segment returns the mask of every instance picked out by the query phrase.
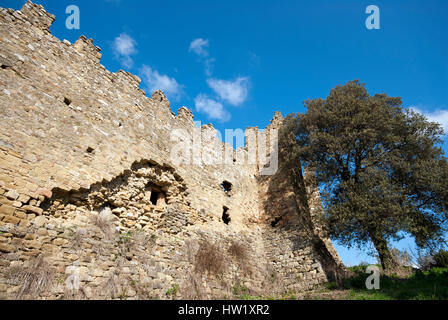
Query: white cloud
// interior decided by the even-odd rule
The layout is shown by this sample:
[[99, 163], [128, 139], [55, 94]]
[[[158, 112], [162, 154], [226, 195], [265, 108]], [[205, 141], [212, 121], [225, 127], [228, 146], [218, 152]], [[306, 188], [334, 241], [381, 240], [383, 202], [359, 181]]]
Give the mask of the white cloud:
[[209, 55], [208, 51], [209, 41], [208, 39], [205, 40], [201, 38], [197, 38], [191, 42], [189, 48], [189, 52], [193, 51], [194, 52], [198, 55], [202, 57], [205, 57]]
[[205, 67], [205, 73], [207, 77], [210, 77], [212, 74], [212, 70], [214, 66], [215, 59], [213, 58], [208, 58], [210, 59], [206, 59], [205, 63], [204, 61]]
[[211, 76], [213, 67], [215, 60], [215, 58], [209, 57], [208, 46], [209, 48], [209, 40], [207, 39], [197, 38], [191, 42], [189, 48], [189, 52], [193, 52], [197, 54], [204, 65], [205, 71], [206, 76], [209, 77]]
[[423, 111], [420, 109], [416, 107], [409, 108], [416, 112], [423, 114], [429, 121], [439, 123], [443, 128], [445, 132], [445, 134], [448, 134], [448, 110], [441, 110], [439, 109], [432, 112], [428, 111]]
[[223, 105], [219, 102], [209, 98], [204, 94], [199, 94], [195, 99], [195, 104], [197, 112], [202, 112], [207, 114], [209, 118], [214, 119], [221, 121], [228, 121], [230, 118], [230, 114], [224, 109]]
[[216, 79], [207, 79], [207, 82], [210, 88], [214, 90], [217, 95], [223, 100], [227, 102], [232, 105], [236, 106], [242, 104], [246, 99], [248, 95], [249, 79], [246, 77], [238, 77], [235, 81], [231, 81]]
[[175, 100], [179, 98], [182, 94], [183, 86], [178, 83], [174, 78], [171, 78], [167, 75], [160, 74], [157, 70], [153, 70], [151, 67], [144, 65], [141, 70], [142, 78], [147, 88], [152, 92], [160, 89], [170, 98]]
[[119, 58], [121, 62], [125, 67], [130, 68], [134, 65], [131, 56], [137, 52], [136, 48], [137, 42], [131, 37], [127, 33], [123, 33], [114, 39], [113, 49], [114, 48], [115, 55]]

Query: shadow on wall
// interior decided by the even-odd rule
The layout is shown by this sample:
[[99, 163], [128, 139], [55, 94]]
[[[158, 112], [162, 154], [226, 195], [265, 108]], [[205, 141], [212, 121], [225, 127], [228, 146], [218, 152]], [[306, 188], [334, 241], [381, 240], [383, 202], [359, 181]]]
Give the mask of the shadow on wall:
[[303, 250], [307, 247], [311, 247], [315, 259], [319, 261], [328, 281], [332, 281], [341, 283], [346, 273], [345, 268], [339, 258], [332, 253], [333, 248], [329, 238], [322, 234], [323, 221], [316, 217], [312, 217], [311, 212], [311, 204], [313, 200], [306, 190], [313, 190], [312, 179], [304, 179], [302, 173], [300, 161], [297, 159], [287, 159], [280, 150], [279, 155], [279, 169], [275, 175], [271, 176], [260, 176], [258, 181], [266, 187], [266, 194], [262, 203], [263, 208], [266, 215], [264, 223], [273, 229], [295, 231], [299, 236], [291, 235], [290, 239], [293, 251]]

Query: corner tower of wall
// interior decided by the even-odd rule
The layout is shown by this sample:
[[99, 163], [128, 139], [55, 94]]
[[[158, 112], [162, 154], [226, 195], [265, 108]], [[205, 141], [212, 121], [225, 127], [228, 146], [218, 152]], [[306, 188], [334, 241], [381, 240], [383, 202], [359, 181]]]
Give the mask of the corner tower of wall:
[[[279, 159], [278, 169], [274, 175], [258, 176], [259, 188], [259, 203], [262, 214], [260, 223], [264, 226], [263, 236], [268, 257], [275, 272], [283, 276], [285, 285], [292, 290], [307, 289], [317, 284], [329, 281], [339, 281], [345, 273], [345, 269], [327, 234], [323, 230], [322, 226], [323, 210], [317, 185], [313, 184], [312, 173], [308, 173], [305, 180], [302, 174], [302, 167], [298, 158], [292, 161], [285, 161], [283, 156], [284, 150], [277, 148]], [[270, 140], [268, 136], [274, 133], [270, 130], [281, 131], [283, 124], [283, 118], [280, 112], [276, 112], [274, 117], [264, 131], [268, 144]]]

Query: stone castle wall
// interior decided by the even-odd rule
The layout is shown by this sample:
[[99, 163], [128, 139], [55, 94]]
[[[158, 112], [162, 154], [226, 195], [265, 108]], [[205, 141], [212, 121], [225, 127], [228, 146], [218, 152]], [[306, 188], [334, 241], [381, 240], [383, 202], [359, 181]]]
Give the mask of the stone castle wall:
[[[100, 49], [83, 36], [73, 44], [55, 38], [48, 29], [56, 17], [29, 1], [21, 10], [0, 9], [0, 294], [2, 298], [13, 299], [18, 297], [67, 298], [211, 298], [231, 297], [241, 291], [249, 294], [305, 289], [332, 279], [327, 265], [341, 262], [325, 235], [315, 235], [315, 226], [302, 223], [300, 219], [316, 206], [296, 182], [287, 179], [288, 173], [281, 168], [273, 177], [260, 177], [258, 164], [243, 164], [235, 160], [249, 157], [247, 147], [234, 150], [217, 140], [211, 124], [196, 128], [191, 111], [183, 107], [173, 114], [169, 102], [161, 91], [155, 91], [150, 99], [139, 87], [140, 79], [124, 71], [112, 73], [100, 64]], [[209, 134], [218, 150], [229, 149], [235, 161], [220, 165], [173, 163], [171, 154], [178, 143], [171, 133], [181, 129], [185, 142]], [[27, 273], [48, 277], [47, 286], [32, 291], [27, 288]], [[332, 253], [324, 259], [315, 239], [320, 239]], [[278, 128], [281, 124], [282, 116], [277, 113], [269, 126]], [[223, 190], [222, 183], [231, 183], [231, 191]], [[192, 150], [183, 157], [191, 160], [196, 153]], [[223, 213], [231, 218], [224, 224]], [[317, 190], [308, 188], [308, 196]]]

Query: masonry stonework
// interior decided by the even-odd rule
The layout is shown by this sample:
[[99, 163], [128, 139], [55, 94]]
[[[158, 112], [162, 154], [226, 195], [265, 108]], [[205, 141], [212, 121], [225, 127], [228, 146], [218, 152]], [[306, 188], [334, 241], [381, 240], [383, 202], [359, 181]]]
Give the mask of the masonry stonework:
[[[300, 174], [292, 175], [281, 163], [273, 176], [260, 176], [260, 164], [243, 164], [238, 161], [222, 164], [173, 163], [171, 155], [176, 142], [171, 132], [179, 129], [187, 133], [183, 138], [191, 142], [196, 135], [208, 135], [219, 151], [228, 147], [215, 137], [215, 129], [210, 125], [195, 127], [192, 112], [183, 106], [174, 114], [163, 92], [156, 90], [149, 99], [140, 87], [140, 78], [124, 71], [112, 73], [100, 64], [100, 49], [83, 35], [73, 44], [55, 38], [48, 29], [56, 18], [39, 6], [27, 1], [21, 10], [0, 9], [0, 299], [31, 298], [50, 299], [95, 298], [106, 299], [231, 298], [239, 294], [272, 295], [311, 289], [321, 283], [337, 280], [343, 267], [329, 239], [318, 225], [322, 210], [317, 188]], [[231, 151], [233, 159], [248, 158], [248, 146]], [[283, 118], [277, 113], [266, 130], [280, 128]], [[230, 183], [231, 191], [224, 190], [223, 183]]]

